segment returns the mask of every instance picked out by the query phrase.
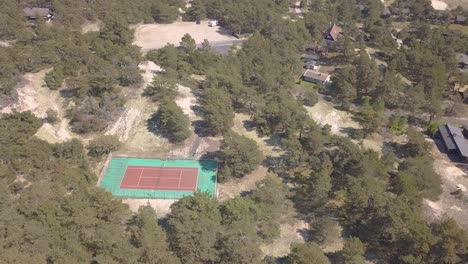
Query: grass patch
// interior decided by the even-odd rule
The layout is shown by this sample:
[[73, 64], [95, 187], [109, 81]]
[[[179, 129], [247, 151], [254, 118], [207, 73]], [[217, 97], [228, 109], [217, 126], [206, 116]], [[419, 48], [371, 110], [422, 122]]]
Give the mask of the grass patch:
[[404, 29], [409, 27], [411, 23], [409, 22], [393, 22], [392, 25], [393, 28], [399, 28]]
[[448, 28], [452, 30], [460, 31], [462, 33], [466, 35], [468, 35], [468, 26], [464, 25], [456, 24], [450, 24]]
[[319, 85], [305, 81], [301, 81], [299, 85], [299, 86], [308, 90], [314, 91], [312, 90], [317, 90], [319, 89]]

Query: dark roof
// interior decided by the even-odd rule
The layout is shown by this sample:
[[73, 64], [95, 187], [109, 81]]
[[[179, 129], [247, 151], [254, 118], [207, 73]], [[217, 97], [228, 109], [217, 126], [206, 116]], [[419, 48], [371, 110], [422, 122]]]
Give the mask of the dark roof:
[[330, 36], [332, 39], [333, 40], [337, 40], [337, 39], [339, 35], [342, 31], [342, 29], [338, 26], [336, 24], [332, 24], [328, 29], [326, 32], [326, 35]]
[[441, 134], [443, 140], [445, 144], [449, 150], [453, 150], [458, 149], [462, 157], [468, 157], [468, 140], [464, 137], [462, 129], [458, 127], [450, 125], [446, 125], [444, 126], [439, 126], [439, 130]]
[[308, 53], [304, 54], [303, 54], [302, 58], [303, 57], [305, 61], [315, 60], [319, 60], [320, 58], [320, 56], [315, 54], [306, 54]]
[[456, 59], [458, 63], [468, 64], [468, 56], [466, 54], [462, 53], [457, 53], [456, 55]]
[[24, 14], [28, 17], [35, 18], [38, 16], [46, 17], [53, 12], [48, 8], [41, 8], [37, 7], [29, 8], [31, 7], [27, 7], [23, 9]]
[[456, 148], [455, 142], [453, 140], [450, 135], [450, 133], [446, 125], [441, 125], [443, 126], [439, 126], [439, 131], [441, 135], [441, 137], [444, 142], [444, 143], [448, 150], [455, 150]]

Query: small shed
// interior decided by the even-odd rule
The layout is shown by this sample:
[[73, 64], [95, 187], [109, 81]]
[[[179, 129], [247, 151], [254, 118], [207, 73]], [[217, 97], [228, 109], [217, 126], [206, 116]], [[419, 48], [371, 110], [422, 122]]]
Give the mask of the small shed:
[[25, 7], [23, 10], [25, 16], [30, 20], [35, 20], [40, 17], [42, 17], [48, 19], [52, 19], [54, 14], [51, 9], [47, 8], [33, 7]]
[[308, 71], [307, 69], [303, 75], [303, 76], [304, 81], [322, 85], [329, 83], [330, 83], [330, 75], [326, 74], [327, 73], [322, 73], [314, 70], [308, 69]]

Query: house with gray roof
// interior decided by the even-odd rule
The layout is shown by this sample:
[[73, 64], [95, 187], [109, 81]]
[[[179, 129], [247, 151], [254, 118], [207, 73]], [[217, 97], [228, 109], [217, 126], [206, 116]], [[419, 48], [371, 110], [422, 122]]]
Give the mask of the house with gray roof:
[[446, 150], [448, 154], [452, 154], [457, 156], [463, 163], [468, 163], [468, 132], [466, 129], [447, 124], [445, 125], [439, 126], [439, 135], [443, 142]]
[[329, 83], [330, 83], [330, 75], [310, 69], [307, 69], [303, 75], [304, 82], [305, 81], [322, 85]]
[[52, 10], [48, 8], [32, 7], [25, 7], [23, 10], [25, 16], [30, 20], [35, 20], [40, 17], [42, 17], [46, 19], [50, 19], [53, 18], [53, 14]]

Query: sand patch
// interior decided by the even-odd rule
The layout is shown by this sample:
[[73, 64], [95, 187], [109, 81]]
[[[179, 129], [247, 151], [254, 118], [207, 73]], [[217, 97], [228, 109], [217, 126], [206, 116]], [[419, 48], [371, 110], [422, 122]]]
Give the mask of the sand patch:
[[244, 192], [248, 192], [256, 189], [257, 188], [256, 184], [265, 178], [268, 172], [267, 168], [263, 166], [259, 166], [258, 168], [251, 173], [244, 176], [243, 178], [231, 180], [225, 183], [218, 183], [217, 191], [218, 193], [218, 199], [221, 201], [225, 201], [233, 198], [239, 195]]
[[179, 96], [176, 99], [176, 104], [183, 110], [184, 114], [188, 116], [190, 120], [200, 119], [197, 117], [192, 109], [196, 104], [196, 100], [197, 101], [190, 88], [182, 86], [183, 85], [178, 85]]
[[323, 100], [319, 100], [317, 104], [312, 107], [305, 107], [310, 117], [316, 122], [321, 125], [329, 125], [331, 128], [331, 132], [334, 134], [345, 136], [344, 130], [347, 128], [351, 128], [358, 129], [362, 127], [356, 121], [352, 120], [352, 116], [349, 112], [342, 111], [335, 109], [335, 105], [331, 103], [327, 102]]
[[81, 31], [83, 35], [84, 34], [90, 32], [96, 32], [100, 30], [100, 22], [96, 22], [86, 21], [82, 26], [82, 27]]
[[64, 117], [65, 113], [64, 100], [60, 95], [59, 91], [50, 90], [43, 81], [45, 76], [52, 68], [34, 73], [29, 73], [24, 75], [19, 87], [16, 89], [18, 96], [18, 101], [12, 105], [5, 107], [0, 110], [1, 113], [9, 113], [15, 110], [21, 112], [30, 111], [40, 118], [45, 118], [47, 109], [52, 109], [58, 113], [58, 121], [54, 124], [45, 123], [39, 130], [36, 135], [38, 137], [51, 143], [63, 142], [77, 136], [71, 132], [68, 125], [69, 121]]
[[170, 214], [170, 206], [178, 200], [175, 199], [123, 199], [122, 202], [129, 205], [130, 210], [137, 213], [140, 206], [150, 205], [156, 212], [158, 218], [162, 218], [166, 217], [169, 212]]
[[277, 157], [281, 156], [284, 152], [280, 147], [280, 138], [276, 136], [268, 137], [260, 137], [257, 133], [255, 129], [251, 130], [247, 130], [244, 124], [250, 121], [249, 115], [236, 113], [238, 114], [235, 114], [234, 123], [232, 130], [237, 133], [254, 140], [264, 155], [264, 156]]
[[468, 193], [463, 191], [460, 195], [455, 195], [454, 191], [458, 189], [468, 189], [468, 175], [459, 167], [448, 159], [447, 156], [439, 151], [432, 141], [433, 147], [431, 151], [435, 159], [433, 166], [436, 172], [441, 176], [443, 193], [439, 197], [438, 201], [432, 201], [425, 199], [423, 202], [423, 212], [426, 219], [430, 222], [440, 219], [446, 215], [454, 219], [460, 226], [466, 230], [468, 230], [468, 198]]
[[169, 43], [178, 46], [181, 39], [186, 33], [190, 34], [198, 46], [206, 39], [213, 44], [219, 42], [239, 41], [236, 38], [218, 26], [212, 27], [207, 26], [209, 21], [202, 21], [200, 25], [193, 22], [177, 22], [170, 24], [149, 24], [137, 25], [135, 28], [135, 39], [134, 44], [142, 48], [143, 52], [153, 49], [158, 49], [164, 47]]
[[305, 241], [304, 237], [302, 234], [303, 232], [308, 230], [309, 226], [305, 221], [293, 218], [289, 223], [285, 223], [280, 225], [280, 237], [270, 244], [266, 245], [261, 245], [260, 247], [264, 255], [268, 256], [279, 257], [287, 256], [290, 252], [290, 248], [291, 244], [296, 243], [304, 243]]
[[436, 10], [446, 10], [448, 8], [448, 4], [444, 2], [435, 0], [432, 0], [431, 3], [432, 7]]

